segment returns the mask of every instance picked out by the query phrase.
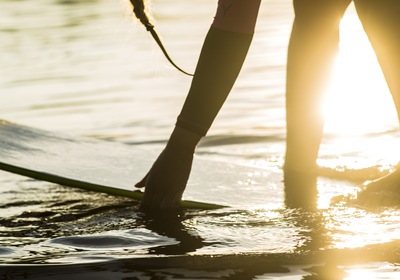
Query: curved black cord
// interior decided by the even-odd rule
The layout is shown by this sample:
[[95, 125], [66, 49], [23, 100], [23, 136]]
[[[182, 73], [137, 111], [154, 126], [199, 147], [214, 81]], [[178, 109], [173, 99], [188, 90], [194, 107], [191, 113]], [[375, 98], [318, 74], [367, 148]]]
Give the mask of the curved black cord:
[[175, 64], [169, 55], [162, 43], [157, 33], [154, 28], [154, 25], [151, 24], [145, 12], [145, 6], [143, 0], [130, 0], [130, 1], [133, 6], [133, 11], [135, 15], [145, 27], [147, 31], [149, 31], [156, 42], [169, 62], [178, 70], [183, 73], [190, 76], [194, 76], [191, 74], [183, 70]]

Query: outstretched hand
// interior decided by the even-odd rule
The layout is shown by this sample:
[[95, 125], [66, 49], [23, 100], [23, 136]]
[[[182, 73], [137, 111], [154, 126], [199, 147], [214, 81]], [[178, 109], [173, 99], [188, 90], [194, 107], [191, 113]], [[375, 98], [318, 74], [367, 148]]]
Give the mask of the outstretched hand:
[[187, 183], [190, 173], [193, 160], [193, 153], [183, 150], [174, 149], [167, 146], [154, 163], [147, 175], [139, 182], [135, 186], [138, 188], [145, 188], [144, 195], [141, 204], [143, 208], [150, 209], [156, 209], [179, 208], [181, 199]]

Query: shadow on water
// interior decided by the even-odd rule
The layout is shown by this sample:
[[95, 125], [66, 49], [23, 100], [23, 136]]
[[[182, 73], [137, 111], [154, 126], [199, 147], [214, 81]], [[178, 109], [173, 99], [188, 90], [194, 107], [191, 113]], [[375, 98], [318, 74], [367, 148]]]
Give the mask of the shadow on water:
[[194, 229], [192, 231], [182, 223], [187, 217], [185, 219], [185, 213], [180, 211], [165, 211], [161, 212], [147, 211], [139, 215], [138, 223], [151, 231], [163, 236], [175, 239], [177, 243], [150, 248], [148, 252], [152, 255], [178, 255], [185, 254], [196, 251], [198, 249], [211, 244], [212, 243], [207, 242], [197, 234]]

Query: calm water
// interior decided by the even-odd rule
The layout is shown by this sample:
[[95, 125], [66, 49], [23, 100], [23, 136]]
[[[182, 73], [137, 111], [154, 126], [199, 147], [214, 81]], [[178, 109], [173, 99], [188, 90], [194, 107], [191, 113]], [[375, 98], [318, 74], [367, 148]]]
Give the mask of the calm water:
[[[320, 178], [321, 210], [317, 213], [301, 213], [283, 208], [281, 182], [263, 182], [263, 172], [249, 174], [244, 182], [236, 182], [248, 192], [248, 201], [234, 195], [235, 186], [227, 186], [221, 193], [232, 193], [229, 198], [221, 196], [213, 197], [213, 201], [230, 203], [238, 206], [216, 211], [189, 211], [153, 217], [140, 212], [133, 201], [70, 189], [0, 172], [0, 271], [10, 279], [58, 279], [74, 277], [92, 279], [312, 279], [312, 275], [337, 279], [398, 279], [398, 261], [399, 211], [393, 208], [372, 212], [357, 208], [339, 206], [329, 207], [327, 203], [332, 196], [353, 191], [359, 180], [343, 181]], [[112, 0], [70, 1], [40, 0], [35, 2], [3, 0], [0, 11], [1, 91], [0, 118], [53, 131], [121, 142], [154, 150], [160, 150], [171, 130], [191, 80], [173, 69], [166, 61], [148, 33], [132, 19], [125, 2]], [[293, 15], [290, 0], [271, 0], [263, 2], [256, 35], [243, 71], [227, 103], [198, 151], [198, 158], [205, 161], [233, 162], [280, 176], [285, 136], [284, 103], [285, 55]], [[400, 159], [396, 118], [391, 108], [389, 113], [376, 124], [361, 114], [365, 126], [355, 123], [353, 128], [341, 132], [334, 120], [328, 120], [327, 134], [320, 155], [320, 164], [335, 169], [360, 169], [369, 167], [368, 171], [345, 173], [345, 179], [374, 174], [390, 169]], [[214, 15], [216, 0], [175, 1], [152, 1], [152, 11], [156, 21], [156, 27], [175, 61], [188, 72], [193, 71], [202, 41]], [[385, 104], [390, 101], [384, 82], [380, 81], [374, 94]], [[354, 108], [360, 106], [346, 99], [352, 115], [360, 115]], [[348, 85], [353, 91], [365, 93], [365, 89]], [[132, 174], [133, 183], [145, 174]], [[352, 9], [345, 18], [354, 19]], [[264, 197], [268, 203], [262, 204]]]

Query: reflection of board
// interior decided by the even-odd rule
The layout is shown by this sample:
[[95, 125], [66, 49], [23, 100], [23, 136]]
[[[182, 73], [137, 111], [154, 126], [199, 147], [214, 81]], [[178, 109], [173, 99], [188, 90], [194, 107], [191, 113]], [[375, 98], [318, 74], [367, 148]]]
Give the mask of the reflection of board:
[[[75, 187], [92, 191], [107, 193], [113, 195], [124, 196], [138, 199], [142, 199], [142, 193], [133, 191], [133, 182], [142, 176], [150, 165], [151, 160], [149, 152], [140, 148], [119, 143], [79, 138], [73, 138], [50, 132], [19, 125], [4, 121], [0, 121], [0, 169], [10, 172], [66, 186]], [[222, 206], [213, 204], [190, 201], [183, 201], [182, 206], [188, 208], [210, 209], [221, 208]]]

